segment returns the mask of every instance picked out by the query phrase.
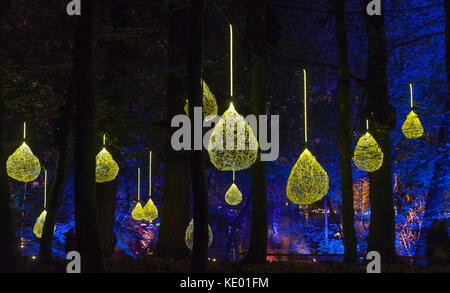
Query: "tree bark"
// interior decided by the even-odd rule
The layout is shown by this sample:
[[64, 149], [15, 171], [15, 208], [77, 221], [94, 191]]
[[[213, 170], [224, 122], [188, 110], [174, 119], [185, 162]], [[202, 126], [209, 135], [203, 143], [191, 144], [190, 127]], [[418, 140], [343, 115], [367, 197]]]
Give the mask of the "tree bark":
[[[184, 240], [186, 227], [188, 227], [190, 207], [190, 176], [189, 153], [185, 151], [175, 152], [169, 142], [166, 147], [167, 153], [167, 158], [164, 173], [164, 185], [160, 221], [156, 251], [156, 255], [167, 257], [173, 257], [177, 259], [189, 258], [189, 251]], [[169, 37], [169, 45], [168, 54], [170, 71], [168, 75], [167, 102], [167, 118], [168, 128], [172, 135], [173, 131], [170, 127], [170, 121], [175, 115], [184, 114], [184, 110], [186, 85], [186, 77], [184, 64], [187, 62], [187, 54], [188, 42], [187, 38], [188, 30], [188, 9], [174, 9], [170, 16]]]
[[75, 143], [74, 170], [75, 176], [74, 187], [75, 209], [75, 225], [77, 248], [81, 255], [82, 272], [104, 272], [103, 257], [100, 242], [98, 213], [97, 209], [95, 171], [96, 143], [96, 137], [95, 122], [96, 118], [95, 99], [94, 49], [96, 16], [98, 0], [83, 2], [81, 14], [78, 18], [78, 23], [76, 28], [74, 48], [75, 107]]
[[[205, 175], [203, 150], [191, 150], [191, 174], [193, 197], [194, 230], [192, 260], [191, 269], [193, 273], [198, 273], [207, 272], [208, 258], [208, 194]], [[204, 0], [191, 0], [191, 18], [190, 49], [189, 72], [189, 95], [191, 103], [189, 103], [189, 113], [194, 113], [194, 107], [202, 107], [202, 90], [201, 86], [203, 53], [203, 26], [204, 4]], [[192, 124], [191, 138], [195, 138], [195, 128]]]
[[[6, 171], [6, 164], [2, 163], [0, 166], [0, 230], [2, 235], [0, 238], [0, 273], [13, 272], [20, 272], [24, 270], [20, 257], [19, 243], [15, 233], [15, 224], [13, 214], [10, 206], [11, 202], [10, 198], [8, 177]], [[6, 157], [3, 151], [3, 140], [4, 122], [5, 104], [4, 97], [0, 95], [0, 162], [6, 162]], [[0, 3], [0, 22], [2, 21], [4, 16], [9, 8], [12, 1], [1, 0]], [[0, 35], [1, 39], [6, 37], [4, 32], [2, 23], [0, 23]], [[2, 81], [5, 77], [2, 70], [2, 75], [0, 78]]]
[[[253, 115], [266, 115], [266, 101], [268, 93], [267, 72], [267, 57], [268, 45], [266, 37], [266, 19], [267, 5], [258, 1], [251, 1], [247, 3], [248, 23], [248, 33], [251, 47], [250, 54], [250, 82], [251, 110]], [[251, 234], [250, 245], [247, 254], [242, 262], [255, 263], [265, 263], [267, 255], [268, 222], [267, 201], [266, 170], [266, 164], [258, 158], [251, 168], [251, 174], [252, 178], [251, 185], [251, 199], [252, 209]]]
[[[365, 13], [365, 18], [368, 42], [368, 63], [366, 79], [367, 101], [367, 106], [361, 114], [362, 124], [369, 118], [369, 131], [377, 142], [384, 154], [384, 159], [383, 164], [380, 169], [369, 174], [370, 184], [370, 197], [371, 211], [368, 242], [368, 251], [377, 251], [380, 253], [382, 262], [387, 263], [395, 261], [396, 257], [395, 246], [395, 217], [393, 203], [393, 199], [391, 165], [391, 151], [390, 132], [395, 126], [396, 122], [395, 109], [389, 103], [387, 69], [386, 37], [385, 34], [384, 14], [369, 16]], [[364, 9], [371, 0], [365, 0]]]
[[339, 79], [337, 87], [337, 92], [339, 104], [339, 136], [340, 158], [341, 182], [343, 230], [344, 232], [343, 238], [344, 248], [344, 262], [357, 262], [356, 237], [354, 223], [354, 215], [352, 179], [352, 171], [351, 160], [352, 156], [351, 145], [350, 109], [351, 105], [350, 99], [351, 89], [348, 59], [348, 42], [345, 15], [345, 0], [334, 0], [336, 28], [338, 63]]
[[[43, 229], [42, 236], [40, 241], [39, 260], [42, 263], [48, 263], [52, 257], [52, 245], [54, 228], [61, 195], [64, 189], [64, 183], [67, 167], [69, 154], [68, 145], [68, 139], [70, 131], [70, 122], [73, 111], [73, 98], [71, 97], [66, 99], [65, 105], [61, 106], [60, 111], [61, 115], [58, 119], [55, 129], [56, 160], [54, 177], [51, 185], [47, 203], [47, 214]], [[69, 91], [69, 96], [73, 93]]]
[[[115, 213], [116, 203], [116, 199], [118, 180], [117, 178], [112, 181], [101, 183], [96, 183], [96, 193], [98, 212], [99, 223], [100, 237], [100, 244], [105, 258], [109, 258], [113, 256], [114, 251], [116, 244], [117, 239], [114, 230]], [[112, 156], [117, 159], [117, 155]]]

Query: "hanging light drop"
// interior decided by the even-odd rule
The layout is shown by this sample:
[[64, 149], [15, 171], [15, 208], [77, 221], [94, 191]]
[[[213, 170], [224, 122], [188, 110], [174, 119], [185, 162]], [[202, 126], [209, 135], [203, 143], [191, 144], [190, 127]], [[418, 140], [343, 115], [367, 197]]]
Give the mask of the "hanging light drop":
[[[185, 235], [185, 243], [190, 250], [192, 250], [193, 246], [193, 238], [194, 226], [194, 222], [192, 218], [186, 230]], [[209, 248], [212, 244], [213, 240], [213, 233], [210, 225], [208, 225], [208, 246]]]
[[241, 203], [242, 199], [242, 194], [241, 192], [235, 184], [235, 173], [233, 170], [233, 183], [226, 193], [225, 196], [225, 201], [230, 205], [237, 205]]
[[111, 154], [106, 150], [105, 145], [105, 134], [103, 137], [103, 149], [97, 154], [96, 159], [96, 182], [101, 183], [111, 181], [115, 179], [118, 174], [119, 168], [118, 164], [114, 160]]
[[24, 142], [13, 154], [8, 157], [6, 164], [7, 170], [7, 174], [14, 179], [23, 182], [28, 182], [33, 181], [39, 176], [41, 169], [40, 163], [37, 157], [33, 153], [25, 141], [26, 135], [26, 123], [24, 123]]
[[[323, 198], [327, 194], [329, 187], [329, 179], [326, 172], [317, 161], [310, 151], [305, 147], [305, 149], [299, 157], [290, 174], [288, 179], [286, 191], [287, 196], [291, 202], [301, 205], [311, 204]], [[304, 76], [304, 125], [305, 145], [307, 144], [307, 102], [306, 79], [306, 70], [303, 70]]]
[[149, 159], [149, 199], [147, 203], [144, 207], [143, 209], [144, 219], [148, 221], [152, 221], [158, 218], [158, 211], [154, 203], [151, 198], [151, 186], [152, 188], [151, 179], [151, 165], [152, 157], [152, 153], [150, 150]]
[[44, 170], [44, 209], [36, 221], [35, 226], [34, 224], [33, 231], [34, 233], [37, 238], [41, 238], [42, 236], [43, 229], [47, 213], [46, 208], [46, 195], [47, 175], [47, 170]]
[[132, 218], [139, 221], [144, 219], [144, 212], [142, 206], [140, 202], [140, 168], [138, 168], [138, 202], [135, 207], [132, 211], [131, 216], [132, 214]]
[[[212, 164], [220, 171], [236, 171], [249, 168], [256, 160], [258, 155], [258, 143], [249, 124], [244, 119], [235, 109], [232, 102], [229, 107], [221, 117], [214, 129], [210, 137], [208, 147], [208, 151]], [[233, 72], [232, 27], [230, 23], [230, 96], [233, 97]]]
[[[203, 91], [202, 89], [203, 94], [202, 103], [202, 113], [204, 121], [208, 121], [215, 117], [216, 116], [218, 112], [218, 108], [216, 100], [205, 81], [201, 78], [202, 85]], [[184, 109], [185, 113], [189, 116], [189, 101], [187, 98], [185, 102]]]
[[423, 127], [416, 113], [412, 110], [413, 108], [413, 95], [412, 84], [410, 84], [410, 94], [411, 100], [410, 98], [411, 104], [410, 103], [411, 108], [411, 112], [408, 114], [406, 119], [402, 126], [402, 131], [406, 138], [410, 139], [414, 139], [418, 138], [422, 136], [424, 131]]
[[384, 154], [378, 145], [376, 141], [368, 131], [368, 121], [366, 121], [366, 126], [367, 132], [359, 139], [355, 148], [354, 155], [353, 159], [356, 166], [361, 170], [369, 172], [373, 172], [377, 170], [382, 166]]

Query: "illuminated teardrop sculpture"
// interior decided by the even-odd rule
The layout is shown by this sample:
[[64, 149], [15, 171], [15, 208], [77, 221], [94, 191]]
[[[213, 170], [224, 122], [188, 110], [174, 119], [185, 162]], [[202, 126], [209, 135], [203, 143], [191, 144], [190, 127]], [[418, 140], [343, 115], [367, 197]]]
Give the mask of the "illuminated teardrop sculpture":
[[208, 146], [208, 152], [212, 163], [219, 171], [229, 171], [233, 170], [237, 171], [249, 168], [256, 160], [258, 155], [258, 143], [249, 124], [244, 119], [235, 109], [231, 102], [229, 109], [224, 113], [215, 127], [211, 135]]
[[306, 205], [311, 204], [323, 198], [327, 194], [329, 187], [329, 179], [327, 174], [308, 149], [305, 149], [300, 156], [293, 168], [288, 179], [286, 193], [290, 201], [296, 204]]
[[[203, 91], [202, 104], [202, 115], [204, 120], [207, 121], [213, 118], [217, 115], [218, 111], [218, 108], [216, 100], [214, 96], [210, 90], [208, 86], [204, 80], [202, 80]], [[189, 116], [189, 101], [190, 100], [186, 99], [184, 107], [184, 110], [185, 114]]]
[[402, 126], [402, 131], [406, 138], [410, 139], [414, 139], [418, 138], [422, 136], [424, 131], [423, 127], [417, 115], [417, 114], [412, 111], [407, 115], [407, 117], [405, 121]]
[[37, 238], [41, 238], [42, 237], [42, 233], [46, 217], [47, 213], [47, 212], [45, 209], [40, 215], [36, 221], [35, 226], [34, 224], [33, 231], [34, 233]]
[[147, 203], [144, 207], [143, 209], [144, 219], [148, 221], [152, 221], [158, 218], [158, 211], [154, 203], [150, 197]]
[[374, 139], [370, 133], [367, 132], [359, 139], [355, 148], [354, 155], [353, 159], [356, 166], [361, 170], [369, 172], [373, 172], [377, 170], [382, 166], [384, 154], [383, 153], [375, 139]]
[[[185, 235], [185, 242], [187, 246], [190, 250], [192, 250], [193, 244], [193, 239], [194, 223], [192, 218], [186, 230]], [[208, 246], [209, 248], [212, 244], [213, 240], [213, 233], [210, 225], [208, 225]]]
[[28, 146], [25, 142], [11, 155], [10, 155], [6, 163], [7, 170], [7, 174], [14, 179], [23, 182], [29, 182], [35, 180], [39, 175], [41, 171], [40, 163], [38, 159], [32, 152]]
[[226, 193], [225, 196], [225, 201], [230, 205], [238, 205], [242, 200], [242, 194], [241, 192], [235, 184], [233, 183]]
[[131, 216], [132, 214], [132, 218], [139, 221], [144, 219], [144, 212], [142, 206], [140, 202], [138, 202], [135, 207], [132, 211]]
[[118, 174], [119, 168], [118, 164], [115, 162], [111, 154], [104, 148], [97, 154], [96, 159], [96, 181], [97, 183], [101, 183], [111, 181], [115, 179]]

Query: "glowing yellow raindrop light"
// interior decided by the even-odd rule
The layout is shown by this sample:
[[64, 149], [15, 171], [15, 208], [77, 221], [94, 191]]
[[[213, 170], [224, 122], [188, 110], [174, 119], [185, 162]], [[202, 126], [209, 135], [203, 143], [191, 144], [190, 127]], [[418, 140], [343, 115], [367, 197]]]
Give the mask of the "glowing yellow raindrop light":
[[[249, 124], [244, 119], [235, 109], [231, 102], [228, 110], [223, 114], [214, 129], [210, 137], [208, 147], [208, 152], [212, 163], [219, 171], [236, 171], [248, 168], [256, 161], [258, 152], [258, 143]], [[233, 97], [233, 41], [232, 26], [230, 23], [230, 96]]]
[[[367, 131], [363, 136], [359, 139], [355, 148], [354, 155], [353, 159], [356, 166], [361, 170], [369, 172], [373, 172], [377, 170], [382, 166], [383, 160], [384, 155], [378, 144], [371, 134]], [[368, 131], [368, 122], [368, 121], [366, 121], [366, 127]]]
[[402, 126], [402, 131], [406, 138], [410, 139], [414, 139], [418, 138], [422, 136], [424, 131], [423, 127], [416, 113], [412, 111], [413, 107], [413, 95], [412, 84], [410, 84], [411, 110]]
[[132, 211], [131, 216], [132, 214], [132, 218], [139, 221], [144, 219], [144, 212], [142, 206], [140, 202], [140, 168], [138, 168], [138, 202]]
[[14, 179], [23, 182], [28, 182], [33, 181], [39, 176], [41, 169], [40, 163], [37, 157], [33, 153], [25, 141], [26, 135], [26, 125], [24, 122], [24, 141], [22, 145], [8, 158], [6, 164], [7, 170], [7, 174]]
[[[201, 80], [202, 84], [203, 91], [202, 106], [202, 110], [203, 118], [206, 122], [210, 120], [216, 116], [218, 112], [218, 108], [216, 100], [205, 81], [203, 79]], [[185, 114], [189, 116], [189, 101], [190, 100], [186, 99], [184, 107], [184, 110]]]
[[[327, 194], [329, 187], [329, 179], [326, 172], [317, 161], [310, 151], [306, 148], [305, 148], [293, 168], [289, 176], [287, 184], [286, 193], [289, 200], [296, 204], [304, 205], [311, 204], [323, 198]], [[306, 81], [306, 71], [303, 69], [304, 77], [304, 113], [305, 143], [307, 145], [307, 104]]]
[[34, 224], [33, 231], [34, 233], [37, 238], [41, 238], [42, 236], [43, 229], [47, 213], [46, 208], [46, 195], [47, 175], [47, 170], [44, 170], [44, 209], [36, 221], [35, 226]]
[[211, 135], [208, 146], [208, 152], [212, 163], [219, 171], [236, 171], [248, 168], [256, 161], [258, 153], [258, 143], [254, 135], [252, 130], [248, 124], [243, 118], [235, 109], [231, 102], [229, 109], [224, 113], [215, 127]]
[[[194, 226], [194, 222], [192, 218], [186, 230], [185, 235], [185, 243], [190, 250], [192, 250], [193, 246], [193, 238]], [[208, 225], [208, 247], [211, 247], [213, 240], [213, 233], [210, 225]]]
[[237, 205], [241, 203], [242, 199], [242, 194], [241, 192], [235, 184], [236, 183], [233, 183], [226, 193], [225, 198], [226, 202], [230, 205]]
[[151, 165], [152, 157], [152, 153], [150, 150], [149, 159], [149, 199], [146, 205], [144, 206], [143, 211], [144, 215], [144, 219], [148, 221], [152, 221], [158, 218], [158, 211], [154, 203], [151, 198], [151, 189], [152, 184], [151, 183]]
[[[114, 160], [111, 154], [107, 151], [104, 146], [103, 149], [97, 154], [96, 159], [96, 182], [101, 183], [111, 181], [115, 179], [118, 174], [119, 170], [119, 166]], [[103, 144], [105, 147], [105, 134], [103, 140]]]

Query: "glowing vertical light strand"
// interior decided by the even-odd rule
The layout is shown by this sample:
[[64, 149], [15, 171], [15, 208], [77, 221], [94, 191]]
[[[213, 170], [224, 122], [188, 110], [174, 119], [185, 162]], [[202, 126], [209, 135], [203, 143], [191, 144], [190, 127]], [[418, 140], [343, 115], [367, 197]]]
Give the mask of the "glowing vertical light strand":
[[233, 96], [233, 33], [232, 26], [233, 25], [229, 24], [230, 30], [230, 93], [231, 99]]
[[307, 83], [306, 78], [307, 78], [306, 74], [306, 70], [304, 69], [303, 69], [304, 77], [304, 123], [305, 141], [305, 145], [307, 142]]

